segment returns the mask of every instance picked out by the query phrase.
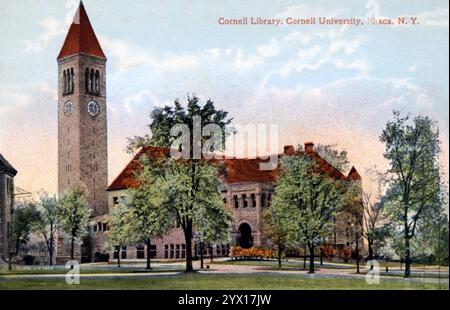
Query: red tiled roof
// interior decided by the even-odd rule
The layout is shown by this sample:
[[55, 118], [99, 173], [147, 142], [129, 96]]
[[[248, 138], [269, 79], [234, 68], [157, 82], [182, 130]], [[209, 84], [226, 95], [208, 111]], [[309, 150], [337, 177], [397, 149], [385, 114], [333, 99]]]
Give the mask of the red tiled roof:
[[353, 165], [347, 177], [350, 180], [361, 180], [361, 177]]
[[[251, 182], [276, 182], [277, 175], [279, 171], [278, 169], [270, 170], [259, 170], [259, 164], [266, 161], [258, 158], [256, 159], [227, 159], [223, 160], [226, 170], [226, 174], [223, 181], [228, 184]], [[123, 189], [137, 186], [138, 184], [134, 177], [134, 173], [139, 167], [139, 159], [141, 155], [146, 154], [154, 158], [161, 157], [169, 155], [169, 149], [149, 146], [141, 149], [125, 168], [111, 184], [108, 188], [108, 191]], [[305, 155], [309, 156], [317, 162], [321, 172], [334, 178], [339, 180], [354, 179], [356, 175], [361, 178], [353, 166], [348, 178], [330, 164], [314, 151], [296, 152], [294, 155], [300, 156]]]
[[169, 154], [169, 149], [158, 147], [148, 146], [143, 148], [139, 151], [122, 171], [110, 185], [107, 190], [109, 191], [130, 188], [138, 186], [138, 182], [135, 177], [135, 172], [139, 169], [141, 156], [145, 154], [150, 157], [155, 158], [166, 156]]
[[92, 27], [82, 2], [81, 1], [79, 7], [74, 17], [73, 23], [71, 24], [63, 45], [59, 54], [57, 60], [77, 54], [82, 53], [103, 58], [106, 58]]

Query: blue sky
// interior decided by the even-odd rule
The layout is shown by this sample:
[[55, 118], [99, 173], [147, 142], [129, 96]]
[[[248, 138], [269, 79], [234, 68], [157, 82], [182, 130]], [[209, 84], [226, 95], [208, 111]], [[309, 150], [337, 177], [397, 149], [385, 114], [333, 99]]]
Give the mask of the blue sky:
[[[219, 107], [229, 111], [237, 122], [278, 123], [280, 127], [280, 145], [302, 143], [309, 140], [324, 144], [337, 144], [348, 151], [350, 159], [361, 172], [372, 165], [385, 166], [382, 156], [383, 146], [378, 141], [378, 136], [395, 108], [412, 115], [427, 114], [439, 122], [444, 152], [442, 161], [448, 161], [449, 44], [448, 1], [191, 1], [154, 1], [84, 0], [85, 7], [102, 46], [108, 58], [107, 71], [109, 162], [109, 178], [113, 179], [130, 157], [124, 152], [126, 137], [147, 133], [148, 114], [154, 106], [173, 102], [175, 98], [184, 98], [188, 92], [194, 92], [202, 98], [212, 98]], [[57, 121], [56, 116], [56, 59], [79, 1], [14, 1], [0, 0], [0, 70], [0, 151], [19, 169], [18, 184], [30, 190], [44, 189], [56, 192]], [[378, 8], [377, 17], [418, 16], [420, 25], [414, 26], [280, 26], [225, 26], [217, 24], [220, 17], [230, 18], [251, 17], [276, 18], [321, 16], [351, 18], [365, 17], [370, 9]]]

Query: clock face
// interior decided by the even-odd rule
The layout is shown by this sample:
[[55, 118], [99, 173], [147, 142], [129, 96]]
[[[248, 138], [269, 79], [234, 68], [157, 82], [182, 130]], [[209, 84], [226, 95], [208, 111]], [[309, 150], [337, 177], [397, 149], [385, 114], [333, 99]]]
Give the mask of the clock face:
[[90, 115], [94, 117], [98, 115], [100, 111], [100, 108], [97, 102], [92, 100], [92, 101], [89, 102], [87, 106], [87, 110]]
[[73, 108], [73, 104], [70, 100], [66, 102], [65, 103], [63, 109], [63, 111], [66, 116], [70, 116], [72, 114]]

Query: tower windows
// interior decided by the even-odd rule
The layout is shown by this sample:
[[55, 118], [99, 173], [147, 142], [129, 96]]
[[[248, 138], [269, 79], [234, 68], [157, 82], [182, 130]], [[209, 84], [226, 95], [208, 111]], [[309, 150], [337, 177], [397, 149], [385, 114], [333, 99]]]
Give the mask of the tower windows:
[[74, 90], [74, 69], [72, 68], [70, 68], [63, 71], [63, 95], [66, 95], [73, 94]]
[[86, 68], [85, 71], [85, 89], [87, 93], [95, 95], [99, 95], [100, 93], [100, 72], [101, 71], [88, 68]]

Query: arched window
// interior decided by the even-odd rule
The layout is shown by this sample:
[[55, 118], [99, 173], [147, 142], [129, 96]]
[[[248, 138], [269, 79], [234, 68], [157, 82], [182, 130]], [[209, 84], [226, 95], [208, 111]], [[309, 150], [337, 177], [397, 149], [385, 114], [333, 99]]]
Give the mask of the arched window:
[[95, 93], [97, 93], [98, 95], [99, 91], [99, 84], [100, 74], [98, 70], [96, 70], [95, 75]]
[[94, 78], [95, 78], [94, 76], [95, 74], [93, 69], [91, 69], [90, 74], [90, 91], [91, 93], [94, 92]]
[[72, 67], [70, 70], [70, 86], [69, 84], [70, 89], [70, 93], [73, 93], [74, 89], [74, 70]]
[[89, 92], [89, 68], [86, 68], [85, 73], [85, 91], [88, 92]]
[[63, 90], [64, 89], [63, 93], [66, 94], [67, 92], [67, 83], [66, 74], [66, 70], [64, 70], [63, 73], [63, 88], [64, 86]]

